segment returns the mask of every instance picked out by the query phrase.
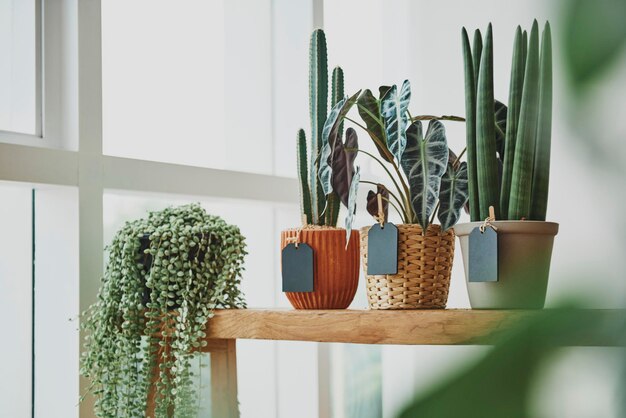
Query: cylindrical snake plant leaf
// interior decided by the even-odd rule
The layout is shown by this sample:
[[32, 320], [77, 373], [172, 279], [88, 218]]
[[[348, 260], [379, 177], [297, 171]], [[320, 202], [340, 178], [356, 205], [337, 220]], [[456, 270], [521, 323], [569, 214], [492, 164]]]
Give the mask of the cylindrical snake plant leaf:
[[479, 194], [477, 177], [476, 156], [476, 86], [474, 72], [474, 67], [472, 53], [466, 28], [462, 28], [462, 42], [464, 65], [465, 87], [466, 137], [466, 142], [468, 166], [469, 194], [470, 217], [472, 221], [476, 221], [480, 220], [479, 207]]
[[461, 210], [469, 199], [468, 188], [468, 176], [467, 163], [463, 162], [454, 166], [453, 161], [449, 161], [447, 165], [447, 169], [441, 180], [441, 188], [439, 196], [440, 207], [437, 215], [443, 231], [447, 230], [456, 224], [460, 217]]
[[503, 172], [500, 201], [500, 211], [504, 216], [508, 215], [512, 176], [515, 151], [515, 144], [519, 119], [520, 107], [522, 94], [524, 74], [524, 42], [521, 28], [518, 26], [515, 34], [509, 90], [508, 110], [507, 119], [505, 141], [505, 154], [503, 164]]
[[538, 113], [539, 83], [538, 23], [535, 19], [530, 35], [524, 79], [522, 96], [513, 167], [511, 186], [511, 193], [508, 216], [509, 220], [529, 219], [531, 204], [533, 171]]
[[313, 219], [312, 215], [311, 198], [308, 180], [307, 146], [305, 133], [303, 129], [298, 130], [297, 143], [297, 149], [298, 175], [300, 194], [301, 213], [306, 217], [307, 224], [311, 223]]
[[[331, 108], [335, 106], [344, 96], [344, 73], [341, 67], [338, 66], [333, 69], [332, 73], [331, 82]], [[339, 127], [339, 137], [343, 137], [343, 120]]]
[[539, 110], [537, 126], [535, 156], [532, 190], [532, 198], [530, 219], [535, 220], [545, 221], [546, 217], [549, 182], [549, 178], [551, 143], [552, 110], [552, 58], [551, 35], [550, 25], [547, 21], [543, 30], [540, 56], [539, 83]]
[[493, 46], [492, 25], [489, 24], [486, 34], [481, 60], [477, 88], [477, 117], [476, 154], [479, 197], [480, 220], [489, 217], [489, 207], [494, 206], [497, 219], [500, 219], [499, 212], [499, 194], [500, 190], [498, 167], [496, 156], [495, 118], [494, 109], [495, 109], [493, 75]]
[[422, 132], [422, 126], [420, 121], [413, 122], [406, 131], [407, 145], [402, 157], [401, 166], [408, 180], [411, 197], [411, 202], [416, 222], [422, 226], [423, 232], [427, 229], [431, 215], [439, 197], [441, 179], [447, 168], [449, 154], [444, 125], [439, 120], [431, 120], [424, 138]]
[[384, 160], [389, 162], [393, 162], [393, 156], [388, 149], [386, 135], [384, 128], [384, 122], [381, 113], [381, 103], [368, 88], [359, 96], [357, 103], [359, 114], [366, 126], [368, 133], [375, 145], [379, 153]]
[[399, 92], [395, 85], [388, 91], [382, 99], [381, 108], [381, 113], [384, 121], [389, 151], [394, 155], [399, 163], [402, 159], [402, 154], [406, 146], [406, 131], [408, 123], [408, 117], [407, 112], [411, 95], [410, 82], [406, 79], [402, 85]]
[[319, 165], [319, 158], [322, 146], [321, 140], [323, 127], [326, 120], [328, 109], [328, 81], [327, 48], [325, 35], [322, 29], [317, 29], [312, 33], [310, 42], [309, 59], [310, 66], [309, 71], [309, 96], [311, 129], [310, 182], [312, 205], [313, 218], [312, 223], [316, 224], [325, 222], [321, 217], [326, 204], [326, 199], [317, 176]]
[[476, 86], [478, 83], [479, 70], [481, 61], [483, 47], [483, 43], [481, 31], [477, 28], [474, 33], [473, 43], [472, 50], [473, 55], [474, 75], [474, 82]]

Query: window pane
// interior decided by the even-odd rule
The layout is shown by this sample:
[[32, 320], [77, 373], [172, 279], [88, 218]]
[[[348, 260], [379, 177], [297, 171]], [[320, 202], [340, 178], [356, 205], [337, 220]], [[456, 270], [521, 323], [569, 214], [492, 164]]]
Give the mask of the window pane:
[[111, 0], [102, 3], [103, 55], [103, 112], [104, 150], [105, 154], [184, 164], [265, 173], [272, 172], [271, 107], [271, 13], [270, 0], [206, 1], [139, 0], [135, 1]]
[[31, 303], [32, 289], [32, 243], [31, 190], [28, 188], [0, 185], [0, 200], [11, 204], [0, 204], [0, 229], [3, 237], [0, 241], [0, 253], [2, 257], [0, 264], [0, 317], [4, 318], [2, 344], [0, 344], [0, 356], [3, 360], [0, 382], [0, 417], [26, 418], [31, 416], [31, 375], [32, 307]]
[[0, 0], [0, 55], [2, 59], [0, 63], [0, 130], [32, 134], [36, 133], [36, 23], [36, 11], [35, 6], [36, 0]]
[[79, 312], [78, 296], [79, 292], [78, 277], [78, 191], [73, 188], [47, 188], [35, 191], [35, 329], [35, 395], [35, 418], [59, 417], [78, 418], [79, 368], [79, 336], [77, 319]]

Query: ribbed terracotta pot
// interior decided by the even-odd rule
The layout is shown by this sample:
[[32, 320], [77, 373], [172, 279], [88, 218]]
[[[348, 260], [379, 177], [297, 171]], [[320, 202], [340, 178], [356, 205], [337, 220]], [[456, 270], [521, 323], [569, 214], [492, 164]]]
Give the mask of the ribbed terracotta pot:
[[[299, 242], [308, 244], [313, 249], [314, 267], [314, 292], [285, 292], [288, 299], [295, 309], [344, 309], [348, 307], [354, 298], [358, 286], [359, 272], [359, 231], [352, 230], [350, 241], [346, 250], [346, 230], [337, 228], [320, 229], [304, 229], [299, 232]], [[298, 235], [298, 229], [290, 229], [281, 232], [281, 249], [285, 247], [290, 241]]]
[[469, 236], [473, 229], [480, 226], [483, 222], [475, 222], [459, 224], [454, 227], [455, 232], [460, 240], [467, 286], [471, 307], [475, 309], [542, 309], [545, 303], [554, 237], [558, 234], [558, 223], [537, 221], [494, 221], [493, 224], [497, 227], [498, 243], [498, 282], [468, 282]]

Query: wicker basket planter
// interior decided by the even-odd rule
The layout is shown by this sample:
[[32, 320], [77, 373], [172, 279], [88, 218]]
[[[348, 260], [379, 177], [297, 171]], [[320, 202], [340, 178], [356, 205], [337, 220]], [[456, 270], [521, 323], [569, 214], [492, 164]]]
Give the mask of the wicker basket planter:
[[[430, 225], [423, 236], [421, 226], [414, 224], [398, 224], [398, 272], [394, 275], [366, 275], [366, 290], [370, 309], [420, 309], [445, 308], [448, 296], [451, 271], [454, 256], [455, 236], [451, 229], [442, 233], [439, 225]], [[361, 250], [363, 269], [367, 274], [367, 238], [369, 227], [361, 229]]]
[[288, 299], [295, 309], [344, 309], [348, 307], [354, 298], [358, 286], [359, 274], [359, 232], [353, 229], [349, 244], [346, 250], [346, 230], [338, 228], [317, 228], [300, 230], [294, 229], [281, 231], [281, 249], [299, 234], [299, 242], [309, 244], [314, 249], [314, 292], [285, 292]]

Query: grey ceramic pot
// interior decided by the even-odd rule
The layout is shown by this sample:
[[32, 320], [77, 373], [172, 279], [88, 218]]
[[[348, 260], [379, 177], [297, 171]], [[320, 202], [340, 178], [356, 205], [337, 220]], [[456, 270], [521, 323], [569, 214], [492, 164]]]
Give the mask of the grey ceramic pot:
[[498, 282], [468, 282], [468, 252], [469, 235], [475, 227], [481, 226], [482, 222], [474, 222], [455, 225], [454, 230], [460, 241], [466, 280], [471, 307], [475, 309], [542, 309], [545, 302], [554, 237], [558, 232], [559, 224], [551, 222], [531, 221], [497, 221], [492, 223], [498, 228]]

